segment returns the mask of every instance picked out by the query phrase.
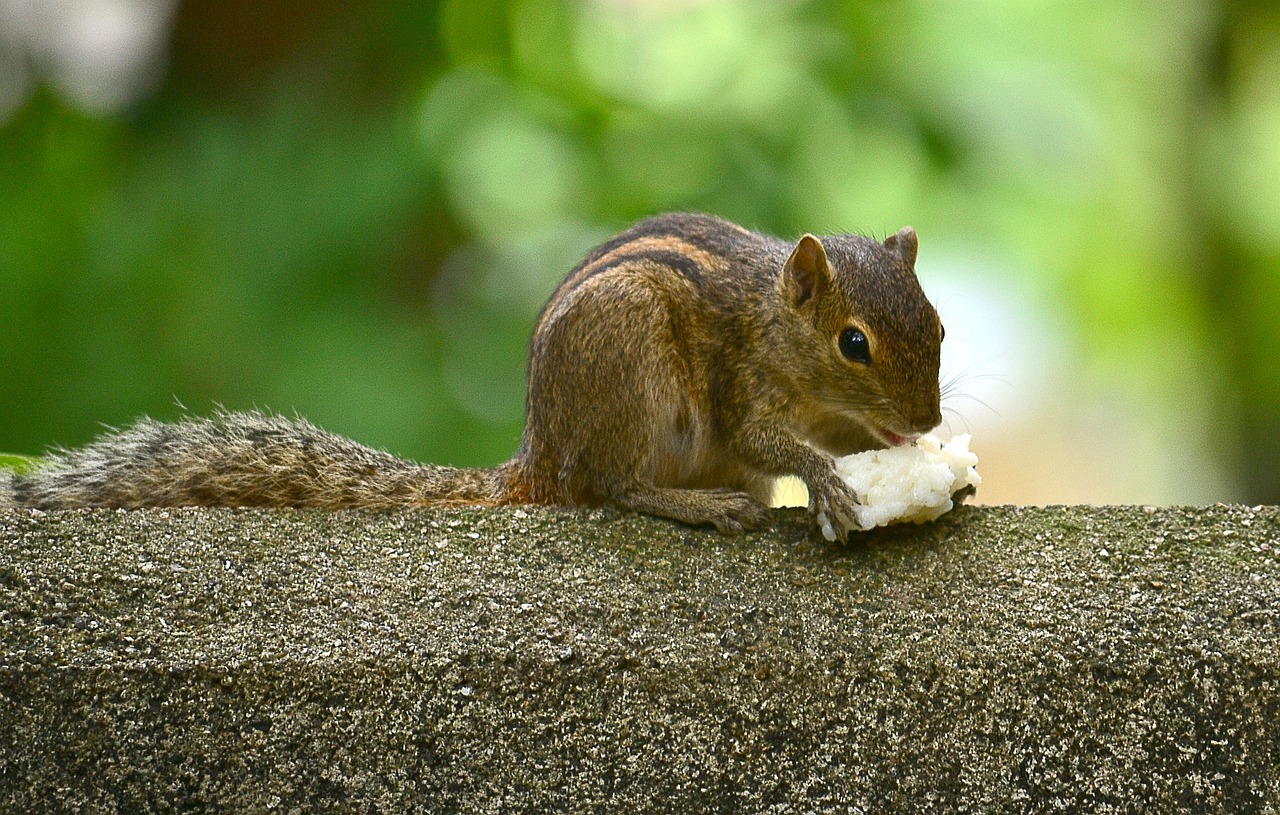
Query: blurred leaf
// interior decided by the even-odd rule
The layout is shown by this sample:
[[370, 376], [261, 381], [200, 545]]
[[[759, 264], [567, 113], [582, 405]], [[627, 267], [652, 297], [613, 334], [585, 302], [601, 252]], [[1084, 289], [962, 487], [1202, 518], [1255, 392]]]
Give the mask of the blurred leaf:
[[[1069, 379], [1064, 416], [1107, 415], [1101, 426], [1121, 440], [1177, 432], [1191, 460], [1151, 442], [1165, 463], [1131, 469], [1172, 475], [1239, 454], [1248, 483], [1264, 484], [1280, 408], [1280, 330], [1273, 314], [1280, 277], [1280, 81], [1280, 12], [1266, 3], [1073, 3], [799, 0], [381, 0], [311, 13], [274, 8], [271, 27], [243, 3], [202, 5], [199, 30], [172, 39], [171, 70], [148, 101], [117, 113], [85, 112], [39, 88], [0, 125], [0, 440], [10, 450], [80, 443], [105, 423], [221, 403], [289, 409], [409, 456], [491, 464], [517, 446], [526, 334], [542, 300], [590, 246], [634, 220], [661, 210], [706, 210], [772, 234], [850, 230], [885, 234], [909, 222], [921, 230], [921, 278], [951, 270], [961, 291], [1007, 293], [980, 336], [1053, 352], [1010, 355], [1010, 391]], [[54, 86], [43, 44], [21, 44], [22, 87]], [[1026, 325], [1054, 334], [1050, 343], [1029, 343]], [[228, 69], [227, 54], [259, 54]]]

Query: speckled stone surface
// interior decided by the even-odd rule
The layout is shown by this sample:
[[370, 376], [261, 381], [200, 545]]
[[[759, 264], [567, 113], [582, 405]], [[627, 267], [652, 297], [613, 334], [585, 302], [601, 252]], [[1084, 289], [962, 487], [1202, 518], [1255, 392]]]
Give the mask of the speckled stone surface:
[[0, 512], [0, 812], [524, 812], [923, 813], [928, 812], [1277, 813], [1280, 795], [1280, 509], [1218, 508], [961, 508], [933, 525], [877, 530], [842, 548], [806, 538], [801, 514], [782, 511], [774, 528], [738, 539], [623, 513], [503, 509], [372, 514], [269, 511]]

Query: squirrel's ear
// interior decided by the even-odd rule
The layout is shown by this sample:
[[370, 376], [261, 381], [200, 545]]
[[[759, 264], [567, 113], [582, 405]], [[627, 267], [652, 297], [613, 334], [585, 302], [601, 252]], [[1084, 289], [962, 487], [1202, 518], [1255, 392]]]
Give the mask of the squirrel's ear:
[[902, 257], [909, 267], [914, 267], [918, 248], [918, 241], [917, 236], [913, 228], [905, 225], [901, 230], [885, 239], [883, 244], [886, 248]]
[[783, 269], [782, 280], [784, 291], [788, 293], [793, 304], [798, 307], [808, 301], [830, 276], [830, 271], [826, 254], [821, 242], [811, 234], [805, 234], [797, 243]]

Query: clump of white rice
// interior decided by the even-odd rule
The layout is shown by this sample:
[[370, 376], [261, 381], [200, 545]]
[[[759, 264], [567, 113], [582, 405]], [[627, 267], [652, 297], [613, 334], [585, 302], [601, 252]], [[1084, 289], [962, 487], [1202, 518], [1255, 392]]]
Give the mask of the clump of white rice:
[[[970, 434], [958, 435], [945, 443], [931, 433], [920, 438], [913, 445], [863, 452], [836, 459], [837, 472], [857, 495], [861, 504], [856, 510], [856, 518], [862, 529], [902, 522], [922, 523], [934, 520], [953, 508], [953, 494], [970, 486], [976, 487], [982, 481], [976, 470], [977, 456], [969, 450]], [[823, 524], [823, 534], [831, 541], [835, 535], [829, 524]]]

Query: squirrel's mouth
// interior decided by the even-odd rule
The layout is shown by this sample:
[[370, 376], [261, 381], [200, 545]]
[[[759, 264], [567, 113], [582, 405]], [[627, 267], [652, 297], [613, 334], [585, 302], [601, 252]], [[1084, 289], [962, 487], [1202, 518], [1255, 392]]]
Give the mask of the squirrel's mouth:
[[864, 426], [871, 434], [875, 438], [883, 443], [888, 447], [897, 447], [912, 443], [918, 438], [918, 435], [903, 435], [899, 434], [879, 425], [864, 421]]
[[876, 440], [888, 447], [898, 447], [913, 443], [923, 434], [917, 433], [906, 435], [897, 433], [875, 422], [871, 421], [864, 415], [850, 411], [849, 416], [854, 419]]
[[893, 432], [883, 428], [875, 428], [874, 432], [878, 436], [891, 447], [898, 447], [909, 443], [915, 440], [911, 437], [905, 436]]

